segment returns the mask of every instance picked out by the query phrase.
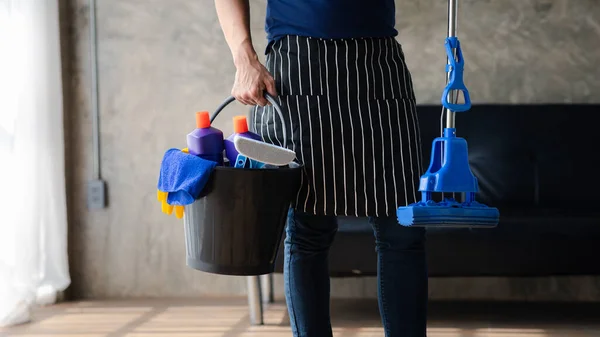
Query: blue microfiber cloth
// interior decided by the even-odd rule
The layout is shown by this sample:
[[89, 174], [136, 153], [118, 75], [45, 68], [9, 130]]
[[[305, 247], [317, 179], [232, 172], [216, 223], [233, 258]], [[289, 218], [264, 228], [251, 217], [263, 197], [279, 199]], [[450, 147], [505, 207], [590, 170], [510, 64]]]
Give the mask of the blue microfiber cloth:
[[217, 163], [200, 157], [183, 152], [179, 149], [170, 149], [165, 152], [161, 165], [160, 174], [157, 188], [161, 191], [168, 193], [167, 202], [170, 205], [187, 205], [193, 203], [200, 195]]

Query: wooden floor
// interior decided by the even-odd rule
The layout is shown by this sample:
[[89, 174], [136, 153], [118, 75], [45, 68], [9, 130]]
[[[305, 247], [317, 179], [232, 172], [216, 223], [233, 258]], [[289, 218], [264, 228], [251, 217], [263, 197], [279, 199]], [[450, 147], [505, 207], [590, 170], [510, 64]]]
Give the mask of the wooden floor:
[[[267, 306], [265, 314], [265, 326], [250, 326], [248, 312], [245, 299], [160, 300], [148, 300], [118, 301], [99, 301], [66, 303], [36, 310], [32, 322], [19, 326], [0, 330], [0, 336], [72, 337], [76, 336], [95, 337], [123, 336], [132, 337], [156, 337], [160, 336], [179, 337], [236, 337], [253, 336], [268, 337], [291, 336], [288, 317], [284, 303], [280, 302]], [[431, 303], [428, 337], [566, 337], [600, 336], [600, 305], [498, 304]], [[332, 305], [332, 316], [335, 336], [344, 337], [383, 336], [376, 301], [335, 301]]]

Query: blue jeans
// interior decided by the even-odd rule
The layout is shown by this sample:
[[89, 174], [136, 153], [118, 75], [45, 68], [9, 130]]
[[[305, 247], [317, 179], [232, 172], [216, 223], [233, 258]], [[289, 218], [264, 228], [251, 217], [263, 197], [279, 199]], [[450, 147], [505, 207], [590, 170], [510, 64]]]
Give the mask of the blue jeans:
[[[425, 228], [401, 227], [394, 218], [369, 218], [373, 228], [378, 256], [377, 272], [379, 309], [386, 337], [426, 337], [426, 331], [428, 288], [427, 267], [425, 248]], [[338, 228], [336, 216], [318, 216], [290, 211], [285, 240], [284, 282], [287, 305], [293, 334], [298, 337], [332, 337], [332, 332], [330, 317], [330, 286], [328, 252]]]

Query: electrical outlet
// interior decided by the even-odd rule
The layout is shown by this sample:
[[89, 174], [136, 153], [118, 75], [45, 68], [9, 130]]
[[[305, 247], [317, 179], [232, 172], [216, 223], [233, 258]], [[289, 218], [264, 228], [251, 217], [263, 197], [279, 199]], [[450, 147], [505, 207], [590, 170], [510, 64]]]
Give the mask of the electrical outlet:
[[106, 207], [106, 183], [102, 180], [92, 180], [88, 182], [87, 199], [88, 209], [102, 209]]

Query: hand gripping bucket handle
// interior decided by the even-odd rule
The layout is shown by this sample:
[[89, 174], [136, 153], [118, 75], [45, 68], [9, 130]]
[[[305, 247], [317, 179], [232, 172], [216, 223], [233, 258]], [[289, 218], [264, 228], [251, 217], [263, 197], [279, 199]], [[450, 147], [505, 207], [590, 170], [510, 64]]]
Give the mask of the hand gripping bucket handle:
[[[302, 165], [294, 163], [288, 167], [268, 169], [250, 169], [219, 166], [215, 168], [200, 198], [190, 205], [185, 206], [184, 219], [184, 229], [186, 249], [186, 263], [190, 268], [214, 274], [249, 276], [267, 274], [273, 272], [276, 258], [292, 201], [296, 198], [300, 185]], [[234, 97], [229, 97], [217, 108], [211, 117], [211, 121], [215, 119], [225, 106], [234, 101]], [[283, 125], [284, 121], [280, 106], [273, 97], [265, 95], [279, 115]], [[284, 142], [287, 135], [283, 126]]]

